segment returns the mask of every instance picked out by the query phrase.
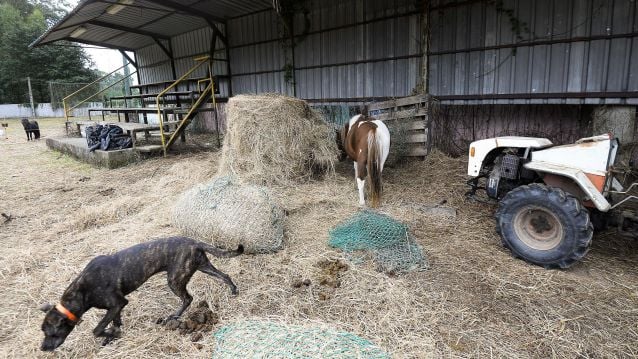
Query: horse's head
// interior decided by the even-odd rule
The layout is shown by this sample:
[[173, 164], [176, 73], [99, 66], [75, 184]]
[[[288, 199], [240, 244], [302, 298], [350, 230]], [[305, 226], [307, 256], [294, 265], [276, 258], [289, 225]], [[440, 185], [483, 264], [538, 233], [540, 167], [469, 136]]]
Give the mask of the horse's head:
[[29, 120], [26, 118], [22, 118], [21, 120], [21, 124], [24, 126], [28, 125], [29, 124]]
[[335, 135], [337, 145], [339, 152], [339, 156], [338, 158], [340, 162], [345, 160], [347, 158], [347, 154], [345, 150], [345, 141], [349, 127], [349, 123], [345, 123], [345, 124], [342, 128], [336, 127], [335, 130], [336, 137]]

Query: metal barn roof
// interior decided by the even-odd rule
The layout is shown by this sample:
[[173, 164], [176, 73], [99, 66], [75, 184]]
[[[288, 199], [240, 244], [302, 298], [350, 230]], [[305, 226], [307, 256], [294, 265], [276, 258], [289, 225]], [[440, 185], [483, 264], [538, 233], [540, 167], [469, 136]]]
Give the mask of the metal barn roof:
[[272, 2], [267, 0], [109, 0], [82, 0], [71, 12], [30, 45], [37, 46], [64, 40], [125, 50], [135, 50], [152, 44], [160, 40], [207, 26], [211, 23], [223, 23], [228, 19], [272, 8]]

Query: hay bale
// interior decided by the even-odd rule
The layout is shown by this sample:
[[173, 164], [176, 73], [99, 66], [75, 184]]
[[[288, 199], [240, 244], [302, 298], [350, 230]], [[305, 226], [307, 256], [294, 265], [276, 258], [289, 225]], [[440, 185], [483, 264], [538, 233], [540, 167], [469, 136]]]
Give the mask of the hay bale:
[[277, 94], [265, 94], [263, 95], [239, 95], [230, 99], [227, 106], [227, 118], [228, 122], [219, 170], [220, 175], [232, 174], [242, 180], [257, 184], [279, 184], [288, 185], [306, 180], [317, 174], [333, 172], [334, 162], [337, 158], [338, 150], [335, 140], [334, 132], [305, 101]]
[[176, 203], [173, 210], [173, 224], [182, 231], [185, 235], [226, 248], [236, 248], [238, 244], [243, 244], [246, 253], [266, 253], [275, 251], [281, 248], [283, 239], [283, 224], [284, 212], [274, 201], [268, 189], [259, 186], [238, 184], [230, 177], [220, 177], [209, 183], [197, 186], [185, 192]]

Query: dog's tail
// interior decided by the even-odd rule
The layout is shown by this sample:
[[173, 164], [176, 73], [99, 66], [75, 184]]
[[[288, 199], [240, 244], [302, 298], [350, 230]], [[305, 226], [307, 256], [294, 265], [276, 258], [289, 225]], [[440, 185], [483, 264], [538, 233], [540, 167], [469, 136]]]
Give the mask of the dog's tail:
[[240, 244], [236, 250], [226, 250], [204, 243], [200, 241], [199, 247], [206, 252], [211, 254], [217, 257], [224, 258], [228, 258], [238, 256], [244, 252], [244, 247]]

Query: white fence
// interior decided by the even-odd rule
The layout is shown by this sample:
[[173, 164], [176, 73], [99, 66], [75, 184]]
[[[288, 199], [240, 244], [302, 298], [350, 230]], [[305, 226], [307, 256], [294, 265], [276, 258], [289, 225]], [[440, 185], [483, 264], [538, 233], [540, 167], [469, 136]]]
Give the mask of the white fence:
[[[20, 118], [25, 117], [29, 118], [33, 117], [32, 111], [29, 105], [19, 104], [0, 104], [0, 118]], [[60, 108], [53, 109], [50, 103], [39, 103], [35, 109], [37, 117], [64, 117], [64, 110]], [[103, 107], [102, 103], [97, 102], [93, 103], [87, 103], [86, 107], [78, 108], [72, 111], [74, 116], [79, 117], [88, 116], [88, 109], [90, 108]]]

